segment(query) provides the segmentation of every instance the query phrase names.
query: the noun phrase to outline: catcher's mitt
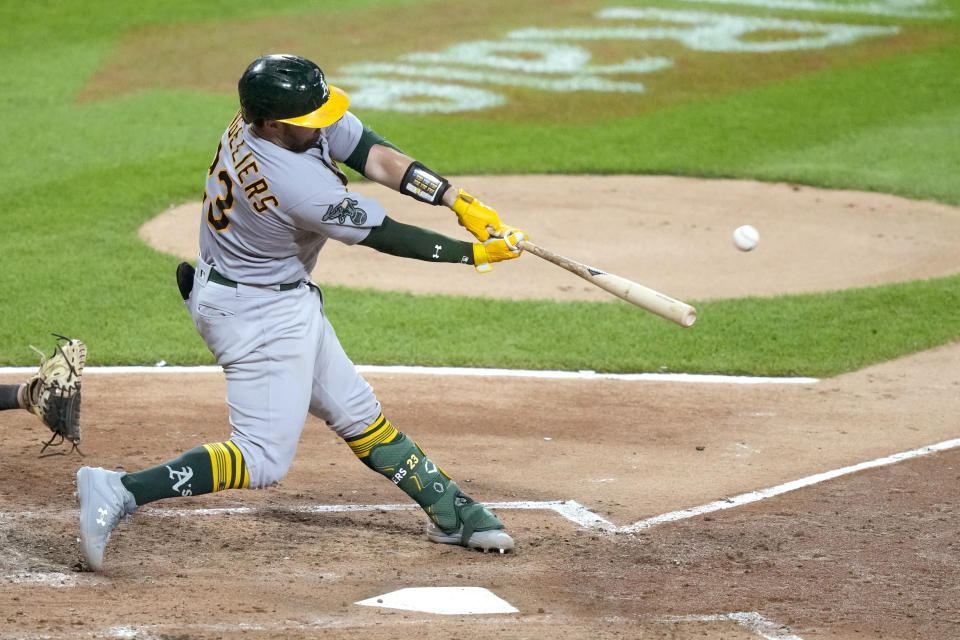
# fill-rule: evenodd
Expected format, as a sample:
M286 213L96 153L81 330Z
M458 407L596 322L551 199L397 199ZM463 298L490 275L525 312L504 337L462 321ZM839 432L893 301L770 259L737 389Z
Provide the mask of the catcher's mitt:
M82 457L82 453L78 448L81 438L79 419L81 399L81 377L86 358L87 349L83 342L54 334L59 339L52 356L48 359L37 349L31 345L32 349L41 355L40 369L28 380L25 388L24 407L38 416L52 430L53 435L41 450L41 454L59 437L58 445L68 440L73 445L70 451L76 450Z

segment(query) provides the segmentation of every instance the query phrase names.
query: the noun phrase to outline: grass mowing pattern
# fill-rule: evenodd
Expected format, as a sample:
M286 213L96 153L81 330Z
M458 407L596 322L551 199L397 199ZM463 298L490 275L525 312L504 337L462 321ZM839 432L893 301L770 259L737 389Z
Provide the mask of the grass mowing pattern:
M0 43L8 63L0 72L6 193L0 251L3 257L0 365L34 364L35 357L26 344L48 345L51 330L83 338L91 347L89 364L191 364L212 362L177 296L172 273L178 260L150 250L135 235L141 223L170 205L199 199L203 176L219 136L236 109L236 97L185 91L153 91L80 105L72 100L131 25L210 20L242 14L246 18L340 7L340 2L278 3L269 9L251 2L211 3L167 2L124 12L107 2L76 5L40 2L0 10L0 20L19 27ZM685 103L648 114L591 124L485 122L476 118L399 116L375 112L357 114L401 147L445 173L658 173L785 180L820 186L873 190L960 204L956 159L960 156L960 29L955 18L928 26L943 31L943 45L873 63L816 73L759 89ZM955 340L960 330L952 312L957 304L958 277L827 294L698 303L699 323L686 331L623 303L508 302L360 291L334 287L327 289L328 310L346 348L356 362L642 371L674 371L828 376ZM469 155L447 141L469 140ZM364 2L356 10L398 2ZM497 203L507 216L510 203Z

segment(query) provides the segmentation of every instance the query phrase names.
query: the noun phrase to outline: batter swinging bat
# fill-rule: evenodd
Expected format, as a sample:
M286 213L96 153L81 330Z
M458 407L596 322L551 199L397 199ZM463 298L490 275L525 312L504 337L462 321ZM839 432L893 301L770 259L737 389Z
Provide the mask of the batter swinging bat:
M543 248L527 240L521 240L517 245L522 249L563 268L581 277L598 287L628 302L673 322L683 327L693 326L697 316L695 308L690 305L649 288L616 275L607 273L565 257Z

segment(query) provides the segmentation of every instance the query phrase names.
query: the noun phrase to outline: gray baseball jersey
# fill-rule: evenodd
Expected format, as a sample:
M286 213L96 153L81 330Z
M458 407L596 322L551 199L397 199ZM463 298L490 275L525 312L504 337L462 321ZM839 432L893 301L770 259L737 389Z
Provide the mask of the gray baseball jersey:
M317 147L301 153L290 151L258 137L238 115L224 133L215 159L208 172L203 204L205 221L200 234L200 253L220 274L238 282L261 285L308 279L316 264L318 254L329 237L350 245L363 240L372 228L382 223L386 211L377 201L347 190L345 177L333 161L344 161L354 151L362 132L362 124L348 111L338 122L322 130Z

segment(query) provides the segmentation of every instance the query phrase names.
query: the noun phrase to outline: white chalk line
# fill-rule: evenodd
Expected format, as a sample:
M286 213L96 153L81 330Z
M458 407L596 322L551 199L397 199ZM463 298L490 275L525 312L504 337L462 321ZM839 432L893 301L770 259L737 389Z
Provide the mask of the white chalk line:
M143 512L146 515L165 517L228 515L261 513L276 509L286 512L301 513L338 513L384 511L411 511L421 509L417 504L392 504L361 504L315 505L296 507L251 507L253 506L191 509L172 509L158 508ZM573 500L485 502L483 503L494 510L546 510L554 512L584 528L617 529L611 522L591 512L587 508Z
M819 382L818 378L802 377L727 376L723 375L676 373L603 373L590 370L571 371L488 368L429 367L398 365L356 365L360 373L382 374L530 378L535 379L604 380L724 384L813 384ZM205 374L222 372L220 366L92 366L84 368L83 373L98 375L136 374ZM36 367L0 367L0 375L30 375L36 371Z
M620 529L620 531L630 533L646 529L658 524L681 520L713 512L740 506L820 483L835 478L868 469L882 467L905 460L955 448L960 446L960 438L958 438L911 450L802 478L769 488L750 492L687 509L672 512L646 519Z

